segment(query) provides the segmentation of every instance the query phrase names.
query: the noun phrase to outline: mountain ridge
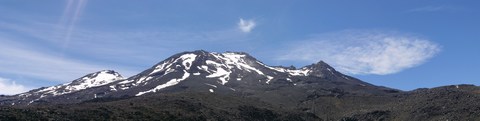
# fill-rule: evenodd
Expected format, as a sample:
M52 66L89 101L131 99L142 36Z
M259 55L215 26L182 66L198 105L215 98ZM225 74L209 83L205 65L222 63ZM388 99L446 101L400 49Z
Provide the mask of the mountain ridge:
M149 93L179 91L184 90L206 92L230 93L238 91L241 92L252 90L263 90L269 88L276 88L284 86L289 86L289 88L301 87L315 88L309 83L319 83L311 81L319 80L330 80L329 85L334 86L334 83L351 86L355 86L351 92L359 91L365 87L371 91L365 91L360 93L374 93L376 89L381 90L395 90L383 87L379 87L340 73L326 63L322 61L297 69L287 68L276 66L268 66L247 53L243 52L233 52L229 51L222 53L210 52L203 50L181 52L174 55L133 76L124 79L119 73L112 70L105 70L89 74L66 84L37 89L24 93L12 96L6 101L0 101L5 104L7 102L14 105L31 104L37 102L74 103L106 96L108 97L139 96ZM112 79L107 82L91 86L85 83L94 83L90 80L83 79L105 73L109 73ZM316 84L320 88L331 88L326 86L328 84ZM86 87L81 88L77 85L82 85Z

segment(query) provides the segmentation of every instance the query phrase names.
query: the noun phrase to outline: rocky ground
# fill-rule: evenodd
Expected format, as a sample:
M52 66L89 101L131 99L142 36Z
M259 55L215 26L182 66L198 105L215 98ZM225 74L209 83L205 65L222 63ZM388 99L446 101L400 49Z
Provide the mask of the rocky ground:
M3 120L234 120L255 121L296 120L300 121L309 120L327 120L362 121L367 120L378 121L401 120L416 120L421 121L430 120L434 121L441 120L480 120L480 95L480 88L469 85L461 85L459 86L450 86L427 89L420 89L408 92L394 93L388 96L358 95L329 96L327 95L312 97L310 99L290 104L279 103L274 101L251 96L229 95L210 93L200 93L188 92L164 94L154 94L149 96L128 98L103 98L91 100L76 104L58 104L54 105L46 104L39 104L27 106L2 106L0 110L0 119Z

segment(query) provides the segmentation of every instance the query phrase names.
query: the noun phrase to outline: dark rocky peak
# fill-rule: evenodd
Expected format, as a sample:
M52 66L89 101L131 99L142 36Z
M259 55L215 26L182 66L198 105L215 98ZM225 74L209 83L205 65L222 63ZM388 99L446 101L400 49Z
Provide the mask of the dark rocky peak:
M296 70L297 68L295 66L291 65L291 66L286 67L288 66L272 66L270 67L277 68L282 68L290 70Z
M308 68L314 70L333 70L335 69L323 61L321 61L317 62L317 63L306 66Z
M332 67L328 64L323 61L322 61L317 62L317 63L306 66L301 69L304 69L309 70L308 75L311 76L320 77L325 79L328 80L346 83L355 85L368 86L374 87L376 86L366 82L364 82L358 79L341 73L337 71ZM390 90L391 89L385 88L386 89Z
M305 68L309 70L310 70L309 75L321 77L331 76L329 77L336 76L344 75L338 72L332 67L323 61L318 61L320 62L303 67Z

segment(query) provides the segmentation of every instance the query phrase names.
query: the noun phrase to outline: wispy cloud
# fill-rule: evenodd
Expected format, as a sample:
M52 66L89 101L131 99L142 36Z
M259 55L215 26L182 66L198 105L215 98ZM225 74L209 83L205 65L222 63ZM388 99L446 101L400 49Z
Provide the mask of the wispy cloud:
M69 0L66 2L66 6L62 17L60 21L60 24L66 26L67 29L63 39L63 47L64 49L68 47L71 40L70 40L72 35L75 28L75 25L82 13L84 8L85 8L87 1L88 0ZM72 6L75 5L75 6L73 9Z
M296 46L290 48L286 54L279 56L279 60L300 60L312 62L323 60L337 68L340 71L352 74L372 74L383 75L396 73L406 69L420 65L437 54L441 50L439 45L428 40L416 36L394 32L362 30L345 30L347 31L334 32L313 37L310 39L299 42Z
M10 79L0 78L0 94L9 95L11 95L20 93L25 92L29 90L30 89L22 85L17 84L15 83L17 82L13 81L8 80Z
M238 28L243 32L248 33L252 31L256 26L256 25L255 21L251 19L249 20L245 20L242 18L241 17L238 24Z
M89 73L101 70L108 69L112 69L107 66L96 63L84 62L79 60L64 58L55 53L53 53L39 49L34 49L34 47L29 46L20 44L16 42L11 41L4 38L0 38L1 43L0 48L0 68L0 73L5 74L22 76L39 79L52 81L65 82L70 81L74 79ZM132 72L122 69L116 69L120 72L124 71L126 73L132 74Z
M447 11L456 11L460 9L461 8L450 6L424 6L422 7L414 8L406 11L409 12L432 12Z

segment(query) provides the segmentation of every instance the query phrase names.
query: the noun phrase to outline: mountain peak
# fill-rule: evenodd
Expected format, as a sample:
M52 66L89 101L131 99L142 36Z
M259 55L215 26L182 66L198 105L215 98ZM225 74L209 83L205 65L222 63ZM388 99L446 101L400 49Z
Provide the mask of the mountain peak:
M50 96L48 95L54 96L66 94L89 88L101 86L106 85L113 82L124 79L118 72L111 70L102 70L100 71L88 74L69 83L61 84L62 85L53 86L34 91L35 92L26 92L31 94L23 94L26 95L40 95L40 97Z
M209 53L211 53L205 50L195 50L193 51L187 51L182 53L184 54L191 53L199 55L205 55Z
M332 67L323 61L320 61L314 64L309 65L303 68L309 68L307 69L311 70L310 75L321 77L326 77L328 75L335 76L342 75L338 72Z
M317 62L317 63L306 66L306 67L322 70L327 69L327 70L331 69L329 70L336 70L328 64L323 61L321 61Z
M228 51L226 51L222 53L215 52L211 52L204 50L195 50L193 51L187 51L177 54L175 54L177 55L172 57L174 57L183 55L188 54L194 54L200 56L207 56L213 54L220 54L225 55L223 54L234 55L238 55L251 56L248 53L244 52Z
M121 75L117 72L113 70L100 70L102 71L95 72L87 75L81 78L75 80L71 83L67 85L81 85L86 88L97 86L101 86L102 85L107 84L114 81L123 79L123 76Z

